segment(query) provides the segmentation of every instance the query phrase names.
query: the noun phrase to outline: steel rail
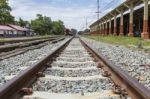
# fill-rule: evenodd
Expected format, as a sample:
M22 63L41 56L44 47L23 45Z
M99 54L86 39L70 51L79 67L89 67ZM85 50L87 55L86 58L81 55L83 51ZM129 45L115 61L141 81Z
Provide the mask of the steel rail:
M37 75L38 73L46 68L47 68L47 64L46 66L47 62L48 62L54 58L56 54L57 54L66 47L73 38L73 37L71 38L65 42L59 47L53 51L49 53L49 54L38 62L32 65L32 66L25 70L21 73L9 81L4 85L0 88L0 99L19 99L17 98L22 96L22 94L20 93L22 88L27 88L32 85L33 82L38 78Z
M3 52L12 51L10 50L15 50L16 48L20 48L27 47L32 45L36 45L44 42L58 39L57 37L55 38L51 38L39 40L31 41L22 43L21 41L21 43L17 43L13 44L5 45L0 46L0 53Z
M29 38L24 38L16 39L8 40L0 42L0 45L3 45L8 43L9 44L17 43L21 42L25 42L39 40L44 39L55 38L59 36L52 36L50 37L43 37ZM61 37L60 35L59 37Z
M115 83L119 85L124 89L127 91L128 95L132 97L132 99L150 99L150 90L149 90L141 84L134 78L130 76L129 75L127 72L125 72L120 68L113 63L104 56L102 54L102 52L101 52L96 49L91 47L90 44L89 44L85 42L80 38L80 40L83 45L83 47L84 45L86 49L92 53L93 53L94 56L98 58L99 61L103 61L103 63L104 69L105 69L111 73L111 77Z
M45 42L43 43L41 43L37 45L33 45L26 47L20 48L10 51L2 53L0 53L0 60L6 59L17 55L22 54L30 50L38 49L42 47L47 45L49 43ZM64 38L54 39L55 40L50 40L51 43L56 43L60 41L65 39L65 36Z

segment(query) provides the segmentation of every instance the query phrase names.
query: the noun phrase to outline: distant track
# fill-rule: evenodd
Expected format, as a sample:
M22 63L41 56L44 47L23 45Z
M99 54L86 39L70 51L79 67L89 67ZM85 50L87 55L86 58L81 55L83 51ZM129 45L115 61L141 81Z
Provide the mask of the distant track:
M27 42L32 41L45 39L54 38L58 37L58 36L49 36L45 37L31 37L17 38L5 38L4 41L0 41L0 47L2 45L13 44L23 42ZM60 37L61 37L60 35L59 38Z
M50 42L55 43L64 39L66 39L64 37L60 37L58 38L54 38L39 40L33 41L22 43L8 45L2 46L0 46L0 52L1 50L0 55L0 60L6 59L12 57L26 52L26 51L40 48L46 45Z

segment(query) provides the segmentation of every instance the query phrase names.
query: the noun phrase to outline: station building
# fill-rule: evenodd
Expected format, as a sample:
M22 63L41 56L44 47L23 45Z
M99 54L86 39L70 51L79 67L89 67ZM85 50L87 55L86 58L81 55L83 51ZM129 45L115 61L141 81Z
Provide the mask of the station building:
M150 37L150 0L127 0L120 5L102 17L91 25L90 26L90 34L93 35L112 35L123 36L140 37L144 39L149 39Z
M9 24L10 25L0 25L0 37L15 37L26 36L30 36L32 31L30 29L21 27L21 26Z

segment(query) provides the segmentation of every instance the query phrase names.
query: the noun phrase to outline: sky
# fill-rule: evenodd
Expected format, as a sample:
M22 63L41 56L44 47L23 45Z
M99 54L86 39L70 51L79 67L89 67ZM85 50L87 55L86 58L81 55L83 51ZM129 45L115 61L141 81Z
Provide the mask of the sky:
M97 20L97 13L96 15L97 9L97 0L9 0L9 3L12 8L12 10L11 14L17 19L22 18L29 21L36 18L36 14L42 14L44 15L52 18L52 20L62 20L67 28L74 28L80 31L86 28L86 21L87 19L88 26ZM106 13L110 11L114 8L121 4L121 3L126 0L100 0L100 17L104 16Z

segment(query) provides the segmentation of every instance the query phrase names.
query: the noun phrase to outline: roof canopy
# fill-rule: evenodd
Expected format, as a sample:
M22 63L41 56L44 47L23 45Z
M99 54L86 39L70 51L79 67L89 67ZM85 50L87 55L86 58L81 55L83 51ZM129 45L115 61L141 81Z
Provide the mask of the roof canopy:
M96 25L101 22L103 22L114 17L115 16L120 14L120 12L124 12L128 10L129 10L129 9L131 5L136 6L137 6L143 3L143 1L141 0L127 0L120 5L111 11L109 12L98 20L91 25L89 26L92 27ZM148 1L149 1L150 0L148 0Z

